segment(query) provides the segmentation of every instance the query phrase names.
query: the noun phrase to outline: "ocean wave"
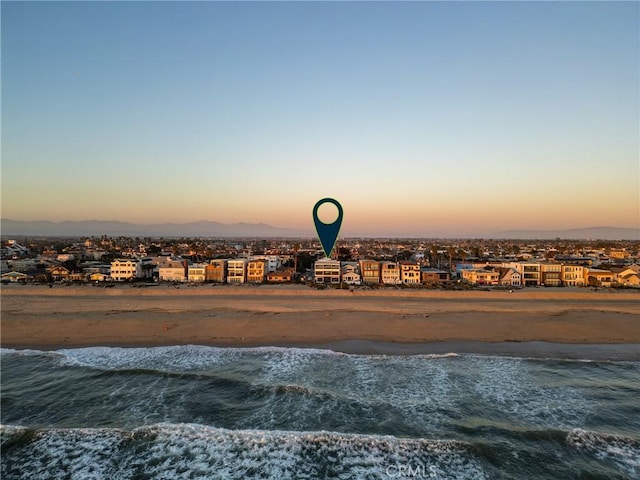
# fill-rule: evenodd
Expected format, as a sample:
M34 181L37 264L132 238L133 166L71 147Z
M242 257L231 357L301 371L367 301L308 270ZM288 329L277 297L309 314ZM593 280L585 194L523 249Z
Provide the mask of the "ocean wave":
M495 416L502 416L506 413L524 424L557 428L570 428L582 426L593 409L592 405L580 389L570 385L564 385L558 382L561 372L557 372L552 382L542 382L536 377L540 374L531 370L529 362L522 359L499 357L474 357L474 367L477 371L472 388L482 398L483 402L495 409Z
M257 347L249 348L227 347L216 347L197 345L183 345L181 346L142 347L121 348L117 347L92 347L57 350L64 358L63 364L112 370L117 369L153 369L161 371L189 371L206 369L210 367L229 364L236 361L240 358L276 356L292 364L296 359L311 356L340 356L347 355L329 350L279 347Z
M64 367L80 367L115 373L119 376L115 383L133 387L132 395L146 385L160 385L169 394L182 377L196 376L217 392L240 392L255 399L253 410L231 427L277 429L315 429L328 419L350 423L349 417L362 419L368 425L381 415L389 421L400 422L407 435L423 436L429 431L442 432L442 426L471 407L465 401L472 393L484 410L478 414L497 421L510 421L522 426L568 429L582 427L594 409L593 401L584 395L584 389L559 370L547 379L539 363L511 357L445 354L396 356L348 354L319 349L274 347L234 348L188 345L142 348L90 347L39 353L52 357ZM205 418L171 417L184 411L182 403L161 409L153 397L145 393L140 399L137 394L131 404L136 406L130 417L156 421L201 421ZM158 380L156 372L165 378L174 375L176 382ZM149 418L143 413L145 404L156 415ZM119 394L123 407L129 400L120 388ZM38 351L27 351L30 356ZM139 379L141 387L135 387Z
M390 478L389 473L397 473L401 466L423 474L420 478L483 479L487 476L476 451L468 443L446 440L402 439L390 436L345 434L325 431L309 432L255 430L228 430L196 424L156 424L131 430L103 429L62 429L32 430L11 426L0 426L3 441L2 477L11 479L28 477L35 479L82 478L92 480L135 477L177 479L186 477L200 479L216 477L233 479L274 478L368 478L375 479ZM25 438L21 443L16 437Z
M621 471L633 478L640 478L640 440L620 436L595 432L582 429L573 429L566 437L567 443L572 447L578 450L594 456L599 460L605 460L613 462Z
M28 356L44 356L61 355L53 351L46 351L31 349L18 349L6 348L2 347L0 350L0 355Z

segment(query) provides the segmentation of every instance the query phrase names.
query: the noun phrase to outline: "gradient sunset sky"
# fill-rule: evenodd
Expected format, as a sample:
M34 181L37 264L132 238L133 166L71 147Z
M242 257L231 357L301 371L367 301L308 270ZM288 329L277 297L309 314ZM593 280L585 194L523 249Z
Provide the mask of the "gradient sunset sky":
M638 2L277 2L89 2L2 2L2 217L17 220L117 220L143 223L206 221L262 222L281 227L312 229L311 212L317 199L335 197L344 207L343 235L400 236L476 235L515 228L552 229L606 225L638 228L640 221L640 43Z

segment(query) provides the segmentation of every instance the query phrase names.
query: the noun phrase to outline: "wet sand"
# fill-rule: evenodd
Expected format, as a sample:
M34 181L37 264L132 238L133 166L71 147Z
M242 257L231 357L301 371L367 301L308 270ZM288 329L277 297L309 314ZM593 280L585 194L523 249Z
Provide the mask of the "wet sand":
M455 291L390 289L345 291L315 289L303 286L182 286L178 288L166 285L138 288L126 285L109 288L89 286L32 286L10 285L1 289L1 346L15 348L63 348L89 346L145 346L190 344L243 346L270 345L304 346L343 345L356 341L373 342L377 345L397 345L396 351L415 345L451 343L471 345L532 342L559 344L621 344L632 350L640 341L640 294L636 292L596 292L586 289L526 289L513 291Z

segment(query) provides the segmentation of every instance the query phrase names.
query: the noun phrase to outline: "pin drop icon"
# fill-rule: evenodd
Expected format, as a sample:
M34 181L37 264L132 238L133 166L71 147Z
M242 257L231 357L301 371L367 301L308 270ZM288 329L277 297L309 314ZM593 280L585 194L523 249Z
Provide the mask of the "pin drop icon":
M326 257L329 257L334 248L340 229L343 217L343 209L339 202L331 198L323 198L316 203L313 209L313 219L319 239ZM328 224L321 221L318 216L318 210L324 203L331 203L338 209L338 218L332 223Z

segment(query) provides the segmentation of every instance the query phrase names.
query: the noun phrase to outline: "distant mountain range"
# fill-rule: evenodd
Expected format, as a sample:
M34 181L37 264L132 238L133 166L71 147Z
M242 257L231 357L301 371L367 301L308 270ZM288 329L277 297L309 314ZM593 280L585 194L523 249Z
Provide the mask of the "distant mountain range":
M557 238L566 239L574 239L578 240L583 239L620 240L640 240L640 229L615 227L592 227L561 230L511 230L499 232L490 237L500 239L553 239Z
M210 221L202 221L186 223L140 224L115 221L67 221L61 222L39 221L20 221L8 219L0 219L0 233L4 236L60 236L73 237L106 235L113 236L146 237L227 237L288 238L315 237L315 231L309 230L276 227L262 223L241 223L227 224ZM590 227L577 229L557 230L511 230L471 237L503 239L591 239L614 240L640 240L640 229L612 227Z
M66 237L107 235L112 236L147 237L272 237L293 238L311 236L313 232L294 229L276 227L262 223L244 223L226 224L209 221L202 221L187 223L174 223L152 224L143 225L116 221L65 221L61 222L39 221L20 221L8 219L0 219L0 233L4 236L66 236Z

